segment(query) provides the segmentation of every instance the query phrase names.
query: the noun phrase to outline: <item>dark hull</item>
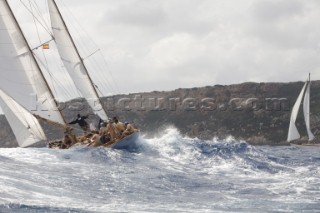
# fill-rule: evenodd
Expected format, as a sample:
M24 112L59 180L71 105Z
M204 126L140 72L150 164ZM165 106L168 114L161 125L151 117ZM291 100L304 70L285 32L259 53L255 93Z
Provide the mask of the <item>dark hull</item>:
M117 142L112 144L109 146L108 146L109 148L122 149L130 148L136 145L136 142L139 136L139 132L136 132L122 139Z

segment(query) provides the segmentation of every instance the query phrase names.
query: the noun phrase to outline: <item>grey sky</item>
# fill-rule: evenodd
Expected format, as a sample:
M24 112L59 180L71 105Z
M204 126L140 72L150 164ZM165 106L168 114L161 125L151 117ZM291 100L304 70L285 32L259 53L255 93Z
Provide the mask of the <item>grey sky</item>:
M160 90L170 90L178 88L206 86L207 85L240 83L248 81L263 82L278 82L301 81L307 79L307 73L311 71L312 79L320 79L320 20L320 0L167 0L57 0L58 5L63 8L67 24L74 25L80 23L83 29L90 35L91 39L86 39L80 31L75 31L79 40L84 46L88 43L87 56L98 47L91 45L93 40L101 50L108 65L108 69L102 69L105 73L95 74L94 78L105 95L109 93L127 93ZM65 88L73 88L65 74L59 73L56 78L62 79ZM32 20L28 20L22 27L31 34L35 33ZM102 81L105 77L110 77L110 70L114 80ZM35 35L29 37L36 44ZM40 6L46 0L37 0ZM24 12L21 8L18 12L20 16ZM98 73L102 71L90 70Z

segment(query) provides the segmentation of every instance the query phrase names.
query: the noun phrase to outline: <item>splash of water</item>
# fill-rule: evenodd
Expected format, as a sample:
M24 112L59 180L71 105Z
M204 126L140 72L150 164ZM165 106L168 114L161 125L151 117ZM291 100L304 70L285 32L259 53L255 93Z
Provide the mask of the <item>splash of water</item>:
M318 152L313 149L301 149L289 147L252 147L244 141L240 141L230 137L221 140L216 138L207 141L182 136L176 128L168 128L154 138L146 139L140 138L135 148L128 150L117 150L99 147L95 148L82 147L66 150L55 150L44 148L36 148L24 149L19 148L7 149L0 149L0 212L87 212L91 211L96 212L128 211L153 212L169 211L174 212L210 212L214 211L223 212L260 212L266 210L270 211L295 212L299 211L312 212L319 209L319 188L320 158Z

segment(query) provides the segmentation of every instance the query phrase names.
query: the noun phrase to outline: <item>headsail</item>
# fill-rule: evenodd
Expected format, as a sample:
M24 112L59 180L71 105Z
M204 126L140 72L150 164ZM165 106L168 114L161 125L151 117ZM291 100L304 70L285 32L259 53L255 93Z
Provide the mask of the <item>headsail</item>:
M18 102L22 106L29 111L34 111L34 113L44 118L63 124L65 124L63 117L57 107L50 89L46 82L44 77L22 32L6 0L0 0L0 40L1 38L0 47L0 81L1 89Z
M56 44L61 58L71 78L78 89L82 95L87 101L90 106L94 111L101 119L105 120L107 119L107 115L103 108L99 98L98 94L87 70L70 34L65 23L57 6L54 0L48 0L49 10L53 32L55 39Z
M306 125L306 127L308 135L309 141L313 140L315 138L312 132L311 133L310 124L310 86L311 82L309 81L307 86L304 98L303 107L304 116Z
M303 95L305 91L306 85L309 83L307 82L306 82L303 87L293 107L291 114L289 128L287 140L289 142L293 140L301 138L300 137L300 135L295 124L296 119L299 111L300 105L302 101Z
M20 105L4 92L0 88L0 105L15 135L17 140L20 147L26 147L38 142L46 140L46 137L41 126L36 118Z

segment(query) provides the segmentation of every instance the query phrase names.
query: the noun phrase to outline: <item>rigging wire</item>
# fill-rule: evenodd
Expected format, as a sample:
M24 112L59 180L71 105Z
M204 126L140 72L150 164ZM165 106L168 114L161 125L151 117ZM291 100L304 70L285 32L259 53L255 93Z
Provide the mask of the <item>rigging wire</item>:
M46 27L46 30L47 28L50 33L50 26L48 24L49 22L45 20L45 16L43 16L39 6L36 2L37 1L33 0L33 6L38 14L38 16L42 19L43 23ZM48 4L45 4L47 7L48 9Z
M84 42L77 42L78 44L78 48L79 48L81 52L89 52L90 50L90 48L87 44L87 42L83 43ZM108 78L100 77L99 79L98 77L99 81L108 81L106 82L110 85L111 85ZM73 26L74 32L75 30L77 35L78 35L82 34L75 26L74 24ZM86 64L87 67L89 65L87 64L93 61L90 60L89 61L87 56L86 61L82 61ZM101 83L102 87L105 87L105 82L102 85ZM95 74L99 73L100 72L95 72ZM102 96L103 94L100 89L100 93L102 93ZM90 65L95 65L95 63L94 63ZM108 88L105 90L109 90ZM97 80L94 81L97 82ZM93 55L92 53L91 56ZM87 51L88 49L89 51ZM97 52L96 50L95 52ZM89 58L91 59L93 58Z
M28 119L27 114L26 114L22 111L19 104L15 103L13 99L11 99L6 100L11 102L11 110L14 110L14 112L18 112L20 116L18 118L23 125L27 127L27 129L30 129L30 126L34 126L38 129L38 133L42 133L41 132L39 128L38 123L36 123L36 120L32 120ZM26 7L28 6L21 1L20 1L24 6L32 15L36 30L39 41L41 42L41 39L38 27L36 23L36 20L48 33L48 31L35 15L32 13L34 12L32 8L33 8L30 0L29 1L30 8ZM28 56L30 56L25 58L25 59L28 63L25 65L29 64L29 71L35 73L38 67L34 67L34 62L37 63L36 56L35 58L35 62L32 57L37 55L32 51L28 51L24 54ZM48 62L44 53L45 52L42 52L45 59L45 61L48 67ZM33 136L37 135L30 131L28 131L30 135L30 136L35 137ZM28 41L26 44L24 41L24 46L28 46ZM34 86L36 87L38 86L37 82ZM21 107L24 108L22 105Z
M53 89L57 97L57 93L58 95L57 89L55 85L59 86L62 90L67 99L72 99L73 97L71 93L64 85L64 84L59 81L50 70L47 58L45 53L43 49L41 50L42 54L45 61L45 63L42 63L41 57L40 59L34 51L34 56L36 57L38 62L40 62L45 69L46 73L48 73L48 74L50 78L51 84L50 84ZM45 43L48 43L54 39L53 35L50 31L47 23L41 14L38 4L34 1L33 3L29 0L30 8L32 9L30 9L22 2L24 6L32 16L33 17L37 32L40 43L42 43L39 33L39 29L37 27L36 20L51 37L52 39ZM37 18L32 8L34 8L40 18ZM61 72L66 75L67 75L66 72ZM36 49L42 46L42 45L35 48ZM81 96L79 92L77 91L79 96ZM60 61L60 57L59 59L56 61ZM47 5L46 3L47 7L48 9L48 3ZM43 22L39 21L42 20Z
M47 29L49 28L46 22L42 16L37 3L29 1L30 8L28 8L26 4L20 0L21 2L24 6L29 12L32 16L35 24L38 36L39 41L41 42L41 39L39 34L39 30L36 23L37 21L49 35L53 38L53 33L49 30ZM61 86L62 90L64 90L64 94L70 97L73 96L68 91L65 86L59 82L59 80L54 76L52 72L49 71L49 66L46 55L45 56L44 50L42 50L42 54L46 65L42 65L47 68L46 70L49 75L51 80L51 84L53 87L55 93L57 94L57 90L54 83L55 83L60 86ZM113 87L109 80L109 78L105 78L105 76L101 74L105 72L98 72L94 73L103 76L98 78L98 83L102 82L101 85L102 85L102 89L106 91L111 90L108 88L105 87L109 85L112 91ZM86 32L77 21L74 17L71 12L69 12L73 17L75 21L82 30L82 32L84 32L88 35ZM99 88L97 84L92 85L97 89L101 95L103 95L103 91ZM81 44L83 49L90 49L86 42ZM99 63L92 63L92 66L96 68L97 66L98 68L102 67ZM113 79L112 79L114 83L117 87L118 92L120 93L119 87L116 84L114 80L113 76L110 71L110 75ZM96 53L97 52L101 52L99 49L89 55L86 59L90 57ZM79 96L82 96L79 90L78 89L76 90ZM34 13L38 13L40 18L36 17ZM41 61L41 58L37 57L38 61L42 62ZM107 84L102 80L106 79ZM46 3L47 7L48 9L48 5ZM67 74L65 71L63 73ZM33 54L36 56L36 53ZM97 46L96 44L93 45ZM97 82L97 80L94 81ZM43 22L40 21L42 20Z
M41 71L46 71L46 73L48 73L50 75L52 82L56 84L63 90L64 94L65 95L67 99L71 99L73 96L65 86L64 84L60 82L58 78L56 77L55 76L50 70L50 69L47 68ZM36 58L38 58L38 61L42 64L40 65L45 66L38 57L39 56L35 55ZM64 72L62 73L66 74L68 73ZM57 93L56 90L55 92Z
M105 67L107 67L107 71L108 70L111 70L108 63L105 58L101 50L100 53L102 57ZM120 95L121 93L121 92L117 83L116 82L115 80L115 85L117 90L119 93ZM109 72L109 73L111 77L113 80L114 82L114 77L112 72L110 71Z
M42 42L39 31L36 21L34 14L32 17L33 17L34 24L36 29L37 35L40 43L42 43ZM46 67L48 67L48 62L43 49L42 50L42 55L44 59ZM56 89L53 83L52 82L52 76L49 72L50 75L51 85L56 95L57 93ZM32 7L33 9L31 2L31 0L29 0L30 8L30 12L34 13L33 12L33 10ZM34 53L33 53L34 55L36 54Z
M112 91L114 89L108 78L104 78L104 76L100 77L98 75L97 81L101 82L100 83L100 85L102 85L104 90L108 91ZM87 66L89 62L91 66L92 66L94 70L101 70L102 66L99 66L99 62L98 64L97 62L93 57L91 61L90 59L87 63ZM100 72L95 72L98 74L100 74ZM105 80L107 83L107 84L104 82Z
M52 36L52 33L42 24L44 23L40 23L42 22L36 17L35 16L32 12L31 10L30 12L30 10L25 3L24 4L22 0L19 1L22 3L22 4L27 10L38 22L44 29L46 31L47 31L48 34Z
M64 1L61 1L64 7L64 8L67 12L67 14L70 14L73 19L77 24L81 31L85 33L88 38L90 39L94 46L95 45L97 48L97 44L92 40L90 36L87 32L77 20L73 14L63 2ZM118 85L113 76L111 71L109 67L107 66L109 74L110 74L111 79L116 87L117 91L120 93L121 93ZM102 79L108 79L104 74L103 76L103 72L97 72L100 74L105 78ZM74 28L79 34L79 30L76 29L74 24ZM105 66L107 64L104 58L103 58ZM85 44L83 44L82 43L82 47L83 45L86 49ZM101 54L102 56L104 55L102 54ZM101 52L100 50L99 52ZM103 83L102 85L104 85Z

